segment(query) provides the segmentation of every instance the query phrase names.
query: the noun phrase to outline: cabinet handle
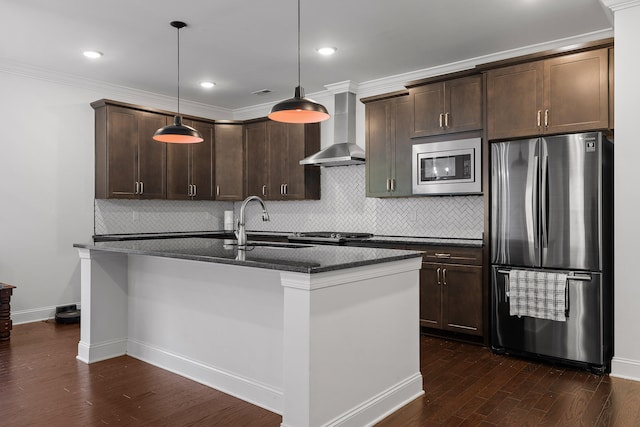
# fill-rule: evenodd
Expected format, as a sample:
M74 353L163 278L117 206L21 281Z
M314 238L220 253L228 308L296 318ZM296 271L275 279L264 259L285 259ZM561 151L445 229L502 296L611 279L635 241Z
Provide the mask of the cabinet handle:
M451 254L449 253L434 253L435 257L440 258L450 258L451 256Z
M280 193L281 195L285 195L285 193L284 184L281 184L280 189Z
M442 113L440 113L439 116L439 127L442 128L443 128L443 118L444 114Z
M266 185L263 185L262 188L262 196L266 196Z
M441 285L441 281L440 276L441 269L440 267L436 269L437 277L437 285Z
M142 182L140 182L140 190L139 194L142 195L144 192L144 183Z
M197 194L197 187L194 183L193 185L193 191L192 196L194 196L194 198Z
M549 126L549 109L545 109L544 118L544 126L547 127Z
M390 179L390 184L391 182L390 188L391 186L391 191L394 192L396 188L395 185L395 179Z
M288 184L283 184L284 188L284 195L288 195Z
M541 126L541 110L538 110L537 113L537 127L540 128Z
M220 196L220 187L218 184L216 187L216 196Z
M134 194L139 194L139 183L137 180L135 183L135 189Z
M444 117L445 119L444 124L446 125L443 127L448 128L449 126L449 113L447 112Z
M443 269L443 274L442 272L443 278L443 285L447 285L446 272L447 270L445 269L447 268Z
M388 179L386 181L386 189L387 191L391 191L391 185L390 181L392 180Z

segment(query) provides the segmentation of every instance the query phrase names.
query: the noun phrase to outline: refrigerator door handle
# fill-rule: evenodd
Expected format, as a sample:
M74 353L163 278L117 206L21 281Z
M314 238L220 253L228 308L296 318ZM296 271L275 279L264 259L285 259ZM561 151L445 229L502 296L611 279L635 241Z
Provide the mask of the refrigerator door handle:
M538 174L540 161L539 156L535 155L534 158L535 162L535 166L533 169L534 174L533 179L532 203L533 223L533 228L532 232L534 245L534 249L539 249L539 201L540 197L539 190L539 181Z
M504 288L505 288L504 297L504 302L508 302L510 294L510 287L509 276L510 272L511 271L507 270L498 269L497 272L499 274L505 275Z
M541 243L544 248L548 247L548 200L549 194L548 181L548 154L545 146L545 151L543 157L541 176L541 208L540 215L542 224L541 227L541 237L542 243Z

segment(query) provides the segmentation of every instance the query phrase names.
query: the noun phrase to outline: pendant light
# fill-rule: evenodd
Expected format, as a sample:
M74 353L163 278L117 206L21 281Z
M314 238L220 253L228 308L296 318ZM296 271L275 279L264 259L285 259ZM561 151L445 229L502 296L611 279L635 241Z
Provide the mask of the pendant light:
M177 30L177 37L178 53L177 57L178 81L177 88L178 86L178 111L176 116L175 114L173 124L161 128L156 131L153 137L154 140L166 143L198 143L204 140L199 131L192 127L188 126L182 124L182 118L180 114L180 33L180 29L186 27L186 23L179 21L173 21L169 24Z
M324 106L304 96L304 90L300 84L300 0L297 1L298 8L298 85L295 89L293 98L284 100L273 106L271 112L268 116L271 120L288 123L314 123L326 120L330 117Z

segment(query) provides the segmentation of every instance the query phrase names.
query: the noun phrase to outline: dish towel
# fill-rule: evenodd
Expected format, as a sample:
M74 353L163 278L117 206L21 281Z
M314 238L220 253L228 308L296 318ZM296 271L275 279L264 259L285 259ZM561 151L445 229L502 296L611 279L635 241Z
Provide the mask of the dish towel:
M510 316L526 316L557 321L566 321L565 304L567 281L567 274L528 270L510 270L509 275L509 300Z

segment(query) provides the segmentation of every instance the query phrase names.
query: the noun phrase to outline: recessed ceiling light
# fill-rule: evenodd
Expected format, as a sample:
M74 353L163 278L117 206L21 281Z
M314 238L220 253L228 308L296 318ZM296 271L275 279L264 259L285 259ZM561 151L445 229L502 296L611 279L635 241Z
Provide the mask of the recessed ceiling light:
M209 89L214 87L215 85L215 83L213 82L207 81L204 81L200 82L200 84L201 87Z
M319 54L327 56L334 54L337 50L337 48L335 47L323 47L316 49Z
M95 59L99 58L103 56L103 53L98 51L84 51L83 54L86 57L91 59Z

